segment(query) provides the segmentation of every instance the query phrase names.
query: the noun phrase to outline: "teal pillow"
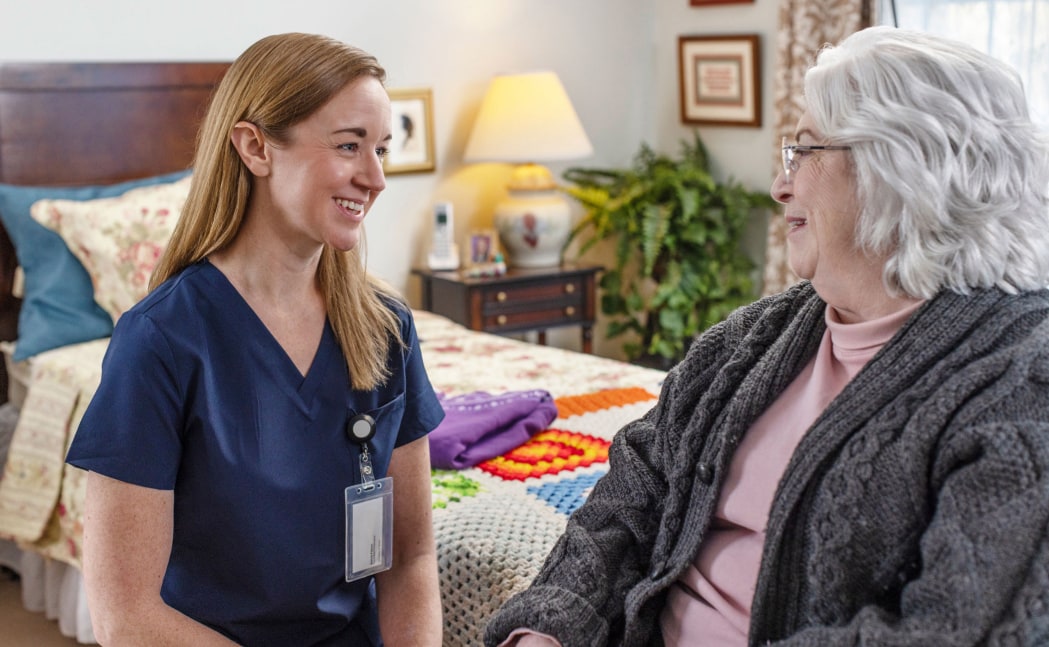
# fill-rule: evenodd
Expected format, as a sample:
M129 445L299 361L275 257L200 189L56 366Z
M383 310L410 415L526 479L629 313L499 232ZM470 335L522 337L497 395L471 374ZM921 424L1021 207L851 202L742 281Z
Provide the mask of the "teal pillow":
M31 219L30 207L40 199L86 200L118 196L134 188L178 180L188 174L189 170L112 185L80 187L37 187L0 184L0 219L15 248L17 257L24 274L24 296L19 316L18 333L13 359L20 361L47 350L109 336L113 328L113 320L94 300L93 287L88 273L66 246L61 236Z

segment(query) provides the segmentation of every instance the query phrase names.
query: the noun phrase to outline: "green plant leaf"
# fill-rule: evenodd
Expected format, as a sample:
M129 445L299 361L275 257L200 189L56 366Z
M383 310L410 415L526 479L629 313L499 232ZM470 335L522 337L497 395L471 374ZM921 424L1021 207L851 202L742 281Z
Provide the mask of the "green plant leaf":
M710 174L708 151L696 130L691 140L683 140L677 159L657 152L643 142L628 169L568 168L563 177L574 185L563 189L585 208L585 215L571 233L572 239L579 238L581 254L603 240L613 242L613 265L600 280L602 312L609 318L607 336L623 336L623 351L632 360L649 353L673 360L681 359L692 336L720 320L737 307L753 298L752 262L740 251L740 240L754 208L771 208L775 203L767 193L750 191L732 179L718 183Z

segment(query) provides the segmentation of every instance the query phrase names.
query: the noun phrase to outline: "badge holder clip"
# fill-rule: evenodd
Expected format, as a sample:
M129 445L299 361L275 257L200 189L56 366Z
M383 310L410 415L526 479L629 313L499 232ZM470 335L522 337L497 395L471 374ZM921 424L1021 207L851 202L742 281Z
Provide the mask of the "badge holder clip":
M345 488L346 528L345 576L348 583L389 569L392 565L393 497L393 481L391 477L376 479L367 445L375 433L375 421L365 413L352 417L347 426L347 435L361 447L359 460L361 483Z

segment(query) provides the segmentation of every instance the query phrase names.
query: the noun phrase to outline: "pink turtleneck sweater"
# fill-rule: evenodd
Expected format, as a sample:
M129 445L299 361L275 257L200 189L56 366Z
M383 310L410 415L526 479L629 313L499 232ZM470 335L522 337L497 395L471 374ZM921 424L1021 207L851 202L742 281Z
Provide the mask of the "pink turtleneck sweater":
M900 328L921 303L878 319L854 324L843 324L829 305L825 316L827 327L816 356L754 424L742 440L732 460L710 530L695 559L671 589L660 621L666 647L715 645L720 646L746 645L752 604L765 537L765 529L776 488L795 449L806 431L844 387Z

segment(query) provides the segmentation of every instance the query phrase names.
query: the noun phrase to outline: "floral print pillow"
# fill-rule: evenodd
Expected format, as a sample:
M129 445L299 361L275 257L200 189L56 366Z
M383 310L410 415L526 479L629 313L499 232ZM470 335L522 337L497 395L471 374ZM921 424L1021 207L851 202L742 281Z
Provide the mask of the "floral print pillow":
M64 200L40 200L32 205L31 214L34 220L59 234L74 255L86 269L92 281L95 301L116 321L122 313L146 296L150 274L167 245L188 194L191 175L178 181L133 189L117 197L82 201Z

